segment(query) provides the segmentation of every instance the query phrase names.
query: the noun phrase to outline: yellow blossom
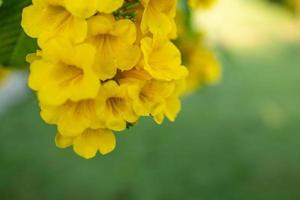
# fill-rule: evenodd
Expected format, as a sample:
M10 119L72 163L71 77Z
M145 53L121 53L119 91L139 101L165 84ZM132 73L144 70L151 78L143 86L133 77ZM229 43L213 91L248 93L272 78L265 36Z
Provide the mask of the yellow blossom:
M78 43L82 42L86 38L87 30L87 23L85 19L88 16L93 14L93 11L81 11L73 5L71 0L67 1L69 6L65 6L65 0L34 0L32 5L24 8L22 16L22 26L26 33L30 36L34 38L38 38L39 43L43 43L49 39L58 36L62 36L68 38L73 42ZM81 10L93 10L93 8L87 8L94 3L84 4L86 6ZM70 11L66 8L68 7L72 10Z
M161 80L169 81L175 79L173 80L178 80L186 77L188 73L187 69L181 65L181 56L180 52L172 42L168 41L158 43L153 41L154 40L146 36L141 42L141 47L143 55L144 61L144 69L151 75L156 79Z
M194 91L200 87L204 85L210 85L215 84L221 79L221 75L222 73L220 64L213 52L206 48L196 47L193 52L189 52L191 53L186 57L187 61L186 65L188 66L189 74L189 75L186 80L186 93L190 93Z
M162 108L163 110L164 104L165 99L169 97L172 93L174 89L174 85L173 82L160 81L154 80L151 80L142 82L140 81L135 83L130 86L129 87L129 93L130 97L132 100L132 105L134 110L138 115L143 116L147 116L154 115L157 113L161 112Z
M40 101L47 105L60 105L68 100L77 101L84 99L96 97L100 86L100 82L92 68L94 63L95 51L92 45L82 44L74 47L64 40L56 41L56 40L48 43L44 49L42 59L39 59L31 63L29 81L29 85L32 89L37 91Z
M73 148L76 153L81 156L87 159L93 158L96 155L97 151L104 155L113 151L116 145L116 139L114 134L110 131L106 129L87 129L80 135L76 137L66 137L62 135L59 132L56 136L55 141L57 146L61 148L66 148L73 145Z
M185 82L184 80L180 80L173 83L174 85L174 89L170 91L169 95L165 97L162 105L160 110L157 110L157 112L153 113L152 114L156 123L161 124L163 123L165 117L166 117L172 122L174 122L177 116L181 109L181 103L180 98L185 90Z
M72 137L80 135L85 130L89 128L94 129L105 128L104 123L98 118L97 113L98 108L95 100L91 99L87 99L89 100L84 100L77 102L68 101L62 105L58 106L49 106L41 104L41 116L47 123L52 124L57 124L58 130L63 136L68 137Z
M137 45L134 45L136 38L136 31L135 26L133 22L129 20L120 20L116 21L112 15L97 15L89 20L89 32L87 42L95 46L96 47L96 51L95 70L101 80L109 79L115 76L117 72L117 69L124 71L130 69L136 65L140 57L140 51Z
M161 38L172 38L176 37L176 25L174 20L176 13L177 0L142 0L141 2L144 7L144 11L141 23L141 28L143 33L145 34L149 32L153 34L156 39L156 37Z
M155 121L159 124L162 123L165 116L171 121L174 121L181 107L179 98L182 94L185 89L184 79L180 81L162 81L150 79L146 72L139 70L131 70L131 71L123 73L125 76L121 78L120 82L126 85L128 89L128 94L132 101L132 105L134 110L137 115L142 116L153 116Z
M101 89L97 98L98 108L98 115L100 119L104 121L106 127L112 130L117 131L122 131L126 129L128 123L134 123L138 120L138 116L134 112L132 108L130 100L127 93L127 89L124 85L119 85L114 81L109 81L104 83Z

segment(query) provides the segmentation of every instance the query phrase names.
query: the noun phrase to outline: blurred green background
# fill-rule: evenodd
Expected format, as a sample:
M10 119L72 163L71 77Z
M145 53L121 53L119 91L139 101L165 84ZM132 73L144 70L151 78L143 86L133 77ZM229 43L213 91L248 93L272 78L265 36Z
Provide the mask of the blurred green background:
M252 52L244 55L228 55L220 50L220 58L223 64L224 72L223 81L217 86L203 89L197 93L184 99L182 111L176 123L166 123L159 127L150 120L144 120L126 132L118 134L118 145L115 151L107 156L98 156L91 160L84 160L73 153L71 149L63 150L57 149L53 142L55 128L47 125L39 118L39 112L36 99L32 93L22 102L8 109L6 113L0 117L0 200L22 199L27 200L41 199L45 200L62 199L150 200L175 200L179 199L216 200L300 200L300 194L300 91L300 44L281 45L278 52L264 54Z

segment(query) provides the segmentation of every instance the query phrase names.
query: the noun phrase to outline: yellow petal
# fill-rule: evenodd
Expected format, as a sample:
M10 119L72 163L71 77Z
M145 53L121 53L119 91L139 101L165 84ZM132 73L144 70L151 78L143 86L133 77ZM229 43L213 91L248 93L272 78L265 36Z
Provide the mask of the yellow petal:
M106 154L110 152L115 149L116 142L114 134L111 131L100 129L96 130L86 130L83 134L78 137L74 139L73 148L76 153L81 156L87 159L93 158L96 154L98 150L103 154Z
M72 13L74 15L80 18L86 19L92 16L96 13L97 8L98 0L89 0L88 2L85 0L65 0L65 5L68 11Z
M106 130L102 130L100 134L99 132L98 149L100 152L100 153L104 155L109 153L115 149L116 143L116 139L114 134L110 131Z
M144 38L141 42L141 47L144 57L145 62L144 69L155 78L159 80L166 80L166 81L183 79L188 75L188 71L185 67L181 65L181 56L179 51L173 43L168 41L163 43L158 44L153 42L152 38Z
M132 21L126 20L120 20L116 22L111 15L99 15L89 20L89 27L91 27L89 34L88 42L96 47L96 59L94 69L97 73L99 78L104 81L113 78L116 74L118 69L122 70L122 71L131 69L138 63L140 56L140 52L139 47L133 44L136 39L136 30L134 25Z
M177 115L180 111L181 107L181 103L179 99L177 98L170 98L172 99L168 99L166 106L166 111L165 113L167 118L172 122L174 122L177 116Z
M66 148L72 145L73 143L73 138L69 137L65 137L63 136L59 133L57 133L55 137L55 143L58 148Z
M125 0L99 0L98 11L101 12L106 13L108 14L113 12L120 8L123 5L124 1Z

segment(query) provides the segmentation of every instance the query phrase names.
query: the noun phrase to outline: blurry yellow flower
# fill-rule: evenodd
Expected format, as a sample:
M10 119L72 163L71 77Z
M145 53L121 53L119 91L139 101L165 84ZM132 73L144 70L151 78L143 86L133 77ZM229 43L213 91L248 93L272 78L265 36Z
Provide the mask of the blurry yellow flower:
M74 2L74 1L69 0L66 7L63 0L34 0L32 5L24 8L22 16L22 26L26 33L30 36L34 38L38 38L39 43L43 43L49 39L58 36L63 36L70 39L73 42L79 43L83 41L86 37L87 31L87 23L85 19L88 16L93 14L94 12L88 10L93 10L93 8L87 8L94 4L84 4L88 7L81 9L84 11L80 11ZM69 7L71 11L67 10L67 7ZM84 10L87 9L88 11Z
M142 0L141 2L144 7L144 11L141 23L141 28L143 33L145 34L149 32L153 34L156 39L156 37L161 38L172 38L176 37L176 25L174 21L175 15L176 17L176 12L177 0Z
M106 129L97 129L95 130L91 129L87 129L80 135L76 137L66 137L62 135L59 132L56 136L55 141L57 146L61 148L66 148L73 145L73 148L76 153L81 156L87 159L93 158L96 155L97 151L104 155L109 153L114 150L114 149L116 145L116 139L114 134L110 131Z
M98 115L100 119L104 121L105 126L109 129L116 131L122 131L126 129L128 123L134 123L138 120L138 116L134 112L132 108L130 100L127 93L127 89L124 85L119 85L114 81L109 81L104 83L101 89L97 98L98 108Z
M159 43L155 43L152 38L146 37L141 42L141 47L143 55L144 61L144 69L151 75L156 79L161 80L169 81L175 79L173 80L178 80L184 78L188 75L188 71L185 67L181 65L181 56L180 52L172 42L168 41Z
M205 48L204 48L199 47L194 49L194 52L191 52L186 59L187 59L187 61L186 65L187 65L189 71L189 75L186 80L187 81L186 92L189 93L194 91L200 87L204 85L209 85L217 83L221 78L222 71L219 62L213 52Z
M43 53L43 58L35 61L31 64L30 69L29 84L30 88L38 92L39 99L43 104L50 105L60 105L68 100L77 101L84 99L96 97L101 83L92 68L94 63L95 51L92 45L82 44L74 47L64 40L58 41L55 40L48 43L45 47Z
M188 2L189 6L190 6L195 9L198 8L209 8L217 1L215 0L188 0Z
M88 20L89 26L89 36L87 42L95 46L96 48L96 52L95 69L100 79L104 80L112 78L116 75L118 69L123 71L130 69L136 65L140 57L140 51L137 45L134 45L136 38L136 30L135 26L133 22L129 20L120 20L116 21L112 15L98 15Z

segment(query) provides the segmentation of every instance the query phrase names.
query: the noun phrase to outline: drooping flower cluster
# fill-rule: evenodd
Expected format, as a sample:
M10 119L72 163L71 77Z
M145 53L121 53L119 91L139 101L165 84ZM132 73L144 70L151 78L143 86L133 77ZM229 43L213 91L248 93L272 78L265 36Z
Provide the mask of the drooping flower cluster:
M42 118L48 123L56 125L58 130L55 140L58 147L64 148L72 146L75 152L85 158L93 158L98 151L102 154L106 154L112 151L115 147L116 140L113 132L124 131L127 127L135 124L142 117L153 117L158 124L162 123L165 117L173 122L180 110L180 100L188 73L187 69L182 65L180 52L170 40L176 38L177 30L175 21L177 0L91 0L87 3L83 0L33 0L32 4L23 10L22 26L27 34L33 38L37 38L40 49L34 54L29 55L27 59L31 64L30 68L29 85L37 94L40 105Z

